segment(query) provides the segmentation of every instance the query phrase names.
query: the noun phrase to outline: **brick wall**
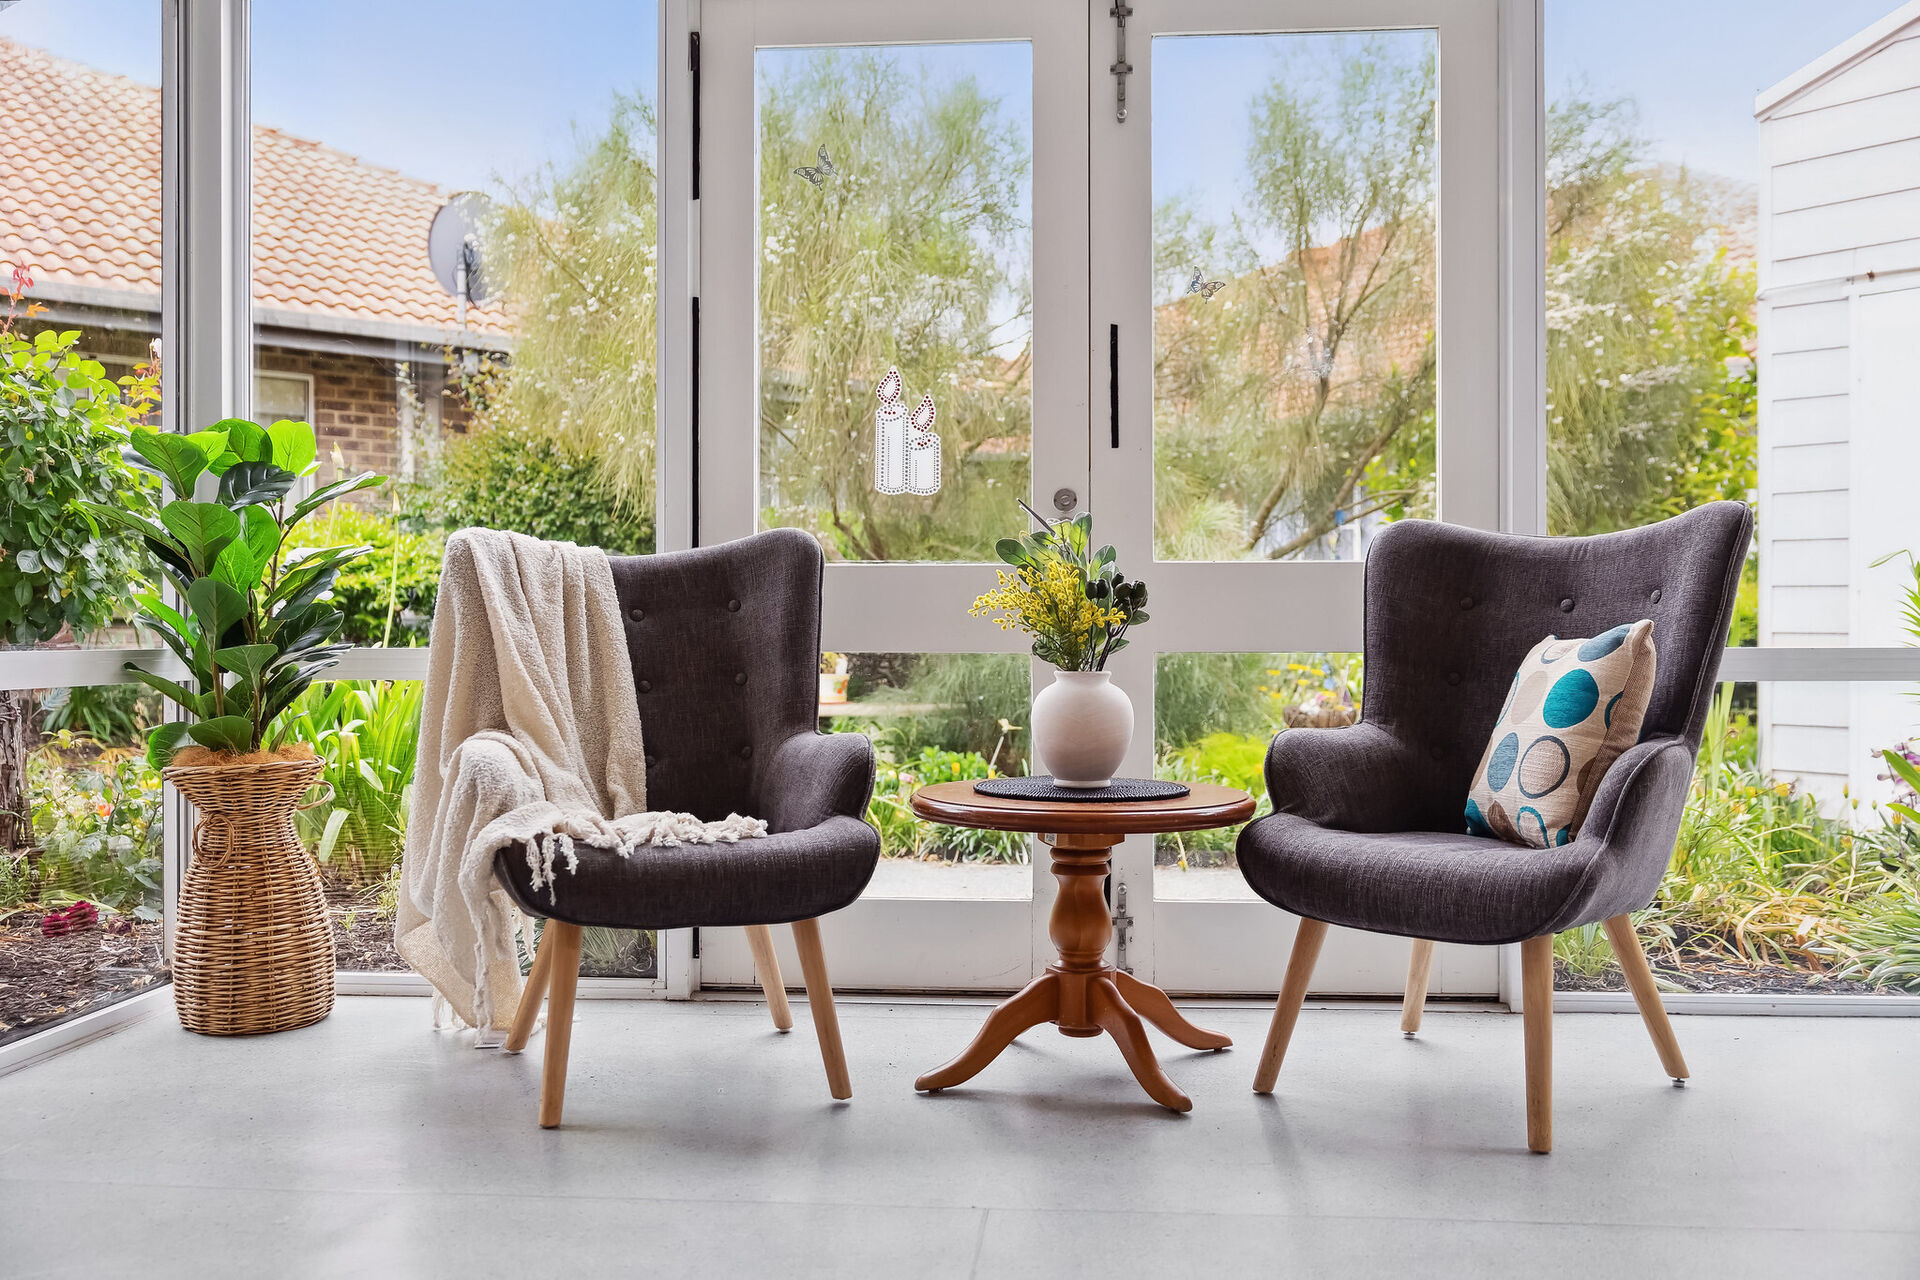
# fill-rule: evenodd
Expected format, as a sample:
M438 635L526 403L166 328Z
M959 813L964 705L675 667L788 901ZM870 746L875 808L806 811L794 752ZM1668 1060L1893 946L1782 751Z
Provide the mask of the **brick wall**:
M322 462L319 477L322 483L335 477L331 456L337 446L350 472L368 470L396 476L401 464L400 429L404 390L397 363L369 357L310 352L263 346L256 348L256 366L260 371L306 374L314 380L312 417ZM422 379L414 393L423 401L419 430L424 434L437 406L442 429L463 434L469 421L465 404L455 393L437 390L425 364L415 366ZM425 402L437 397L438 406Z

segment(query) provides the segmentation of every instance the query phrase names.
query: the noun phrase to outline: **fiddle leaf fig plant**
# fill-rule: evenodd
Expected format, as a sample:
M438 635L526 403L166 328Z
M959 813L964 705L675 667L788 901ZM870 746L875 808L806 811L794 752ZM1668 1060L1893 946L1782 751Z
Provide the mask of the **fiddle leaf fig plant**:
M337 572L372 549L363 545L287 550L291 530L331 500L384 483L385 477L365 472L318 487L304 497L291 497L298 482L315 470L317 451L312 426L284 420L267 427L231 418L183 436L136 428L130 446L178 494L153 516L114 505L80 500L73 505L93 521L135 534L177 594L178 607L149 592L134 596L143 617L187 668L191 688L129 661L126 671L186 710L192 718L160 725L149 734L148 760L162 769L188 743L243 754L276 746L275 722L320 672L337 664L344 615L329 602ZM194 501L195 487L207 476L217 477L214 501Z

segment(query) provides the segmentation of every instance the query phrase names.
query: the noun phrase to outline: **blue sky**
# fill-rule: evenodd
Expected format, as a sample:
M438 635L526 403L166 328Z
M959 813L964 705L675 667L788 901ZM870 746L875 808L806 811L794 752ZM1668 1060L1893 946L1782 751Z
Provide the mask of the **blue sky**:
M513 176L570 148L572 121L599 121L615 91L653 93L656 70L654 4L637 0L368 0L253 0L255 109L258 120L454 187L485 185L492 175ZM1583 82L1593 94L1637 98L1644 130L1659 157L1742 178L1756 173L1753 95L1897 7L1892 0L1548 0L1547 79L1550 94ZM1156 189L1216 192L1206 205L1230 203L1244 152L1247 98L1275 72L1274 41L1224 37L1160 41L1161 107L1177 98L1206 127L1184 131L1182 144L1158 149ZM158 0L25 0L0 13L0 33L152 83L158 71ZM964 56L969 70L1019 104L1017 116L1030 117L1028 58L1011 50L997 56Z

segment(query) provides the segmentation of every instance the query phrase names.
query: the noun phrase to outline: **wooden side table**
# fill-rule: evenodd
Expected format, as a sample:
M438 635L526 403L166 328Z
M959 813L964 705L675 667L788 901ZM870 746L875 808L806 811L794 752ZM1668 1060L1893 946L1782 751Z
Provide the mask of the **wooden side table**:
M1052 850L1051 870L1060 885L1048 928L1059 957L1041 976L996 1008L964 1052L947 1064L918 1078L915 1089L933 1092L966 1081L995 1059L1021 1032L1043 1022L1054 1022L1062 1034L1079 1038L1111 1034L1140 1084L1154 1100L1181 1113L1192 1109L1191 1099L1174 1085L1159 1066L1141 1022L1144 1017L1177 1042L1195 1049L1224 1049L1232 1043L1227 1036L1196 1027L1180 1014L1164 991L1108 964L1104 955L1113 930L1103 889L1111 867L1111 850L1127 834L1198 830L1235 824L1252 816L1255 805L1248 793L1220 785L1192 784L1189 795L1175 799L1110 803L1006 799L976 794L970 781L921 786L912 797L912 808L923 819L952 825L1039 834Z

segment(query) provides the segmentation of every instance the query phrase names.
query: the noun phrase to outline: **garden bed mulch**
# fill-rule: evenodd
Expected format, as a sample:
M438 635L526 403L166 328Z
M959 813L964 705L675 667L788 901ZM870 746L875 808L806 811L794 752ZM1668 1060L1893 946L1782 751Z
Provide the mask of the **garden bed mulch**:
M1858 980L1837 978L1829 974L1775 964L1732 961L1722 958L1688 957L1682 967L1654 962L1653 971L1663 990L1696 993L1757 995L1895 995L1912 994L1894 986L1875 986ZM1555 990L1564 992L1627 991L1624 975L1612 965L1602 974L1591 978L1571 973L1564 962L1555 961Z
M342 972L407 972L410 967L399 955L393 943L394 918L379 909L375 901L362 893L330 884L327 888L328 907L336 951L336 969Z
M0 1044L8 1043L49 1025L112 1004L164 981L168 973L162 957L162 927L156 923L135 923L131 934L115 935L95 926L61 937L47 938L40 932L41 912L20 910L0 922Z

